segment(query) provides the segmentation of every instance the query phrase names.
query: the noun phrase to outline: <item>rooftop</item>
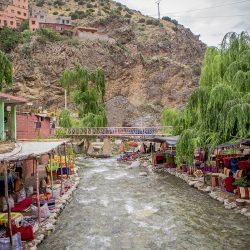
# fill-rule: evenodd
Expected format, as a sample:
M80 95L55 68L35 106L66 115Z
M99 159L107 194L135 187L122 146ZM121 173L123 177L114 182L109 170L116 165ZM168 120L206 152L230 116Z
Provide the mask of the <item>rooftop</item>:
M28 99L23 98L14 96L8 94L2 93L0 93L0 100L4 101L4 103L13 104L22 104L30 102L28 100Z

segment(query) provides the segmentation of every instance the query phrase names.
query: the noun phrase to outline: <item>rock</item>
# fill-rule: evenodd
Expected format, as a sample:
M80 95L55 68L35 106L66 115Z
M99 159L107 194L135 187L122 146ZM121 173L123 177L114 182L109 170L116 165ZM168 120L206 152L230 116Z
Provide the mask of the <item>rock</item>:
M132 169L133 168L138 168L140 165L140 161L136 161L134 162L130 165Z
M248 212L248 209L246 208L242 208L240 211L241 214L244 214Z
M47 223L45 227L47 231L52 231L56 228L55 227L53 224L49 223L48 224Z
M211 186L207 186L204 190L206 192L210 192L211 190Z
M148 176L148 173L146 172L141 172L140 171L139 176Z

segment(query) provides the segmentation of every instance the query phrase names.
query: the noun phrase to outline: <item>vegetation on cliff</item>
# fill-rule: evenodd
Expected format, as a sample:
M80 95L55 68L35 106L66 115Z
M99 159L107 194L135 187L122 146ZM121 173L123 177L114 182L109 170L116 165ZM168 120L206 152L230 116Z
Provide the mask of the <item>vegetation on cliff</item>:
M2 91L3 87L9 86L8 87L12 85L13 81L12 76L12 65L11 63L5 54L0 50L0 91Z
M180 135L180 139L177 145L177 160L179 164L185 162L189 165L193 165L193 154L196 147L201 146L204 148L208 145L212 148L216 145L224 142L250 136L250 63L250 39L248 34L244 32L238 35L235 33L228 33L223 40L220 49L216 48L208 48L205 57L199 86L191 95L186 107L175 120L175 133Z
M78 110L79 115L79 119L78 126L89 127L103 127L107 125L107 119L104 102L103 98L104 98L106 87L106 81L104 71L101 69L97 69L93 72L78 65L72 70L67 68L63 73L60 80L62 84L69 94L73 93L72 94L74 102ZM69 127L75 123L69 121L69 112L63 110L61 117L61 126L65 127Z

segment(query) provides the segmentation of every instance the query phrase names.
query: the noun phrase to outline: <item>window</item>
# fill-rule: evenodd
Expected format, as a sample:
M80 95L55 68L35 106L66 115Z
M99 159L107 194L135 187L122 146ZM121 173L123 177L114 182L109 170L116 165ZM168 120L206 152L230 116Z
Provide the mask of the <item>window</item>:
M8 21L4 20L4 26L7 26L7 22Z
M10 21L10 25L13 25L14 24L13 21Z
M27 15L24 11L24 16L28 16Z
M21 15L21 12L19 11L16 13L19 15Z
M69 20L66 20L66 23L69 24Z
M36 23L36 21L32 21L32 25L35 25Z
M15 13L15 12L12 8L11 13Z

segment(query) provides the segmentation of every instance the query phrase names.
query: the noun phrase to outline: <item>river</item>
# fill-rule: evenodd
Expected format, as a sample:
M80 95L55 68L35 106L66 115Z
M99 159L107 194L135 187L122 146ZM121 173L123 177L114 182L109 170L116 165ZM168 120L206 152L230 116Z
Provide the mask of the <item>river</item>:
M86 165L80 170L81 180L79 187L76 191L72 201L65 209L60 216L55 231L39 246L39 250L58 250L121 249L180 250L184 249L191 250L234 250L245 250L250 249L250 221L245 217L230 210L226 210L222 204L212 199L208 195L188 186L185 182L173 176L150 173L148 177L140 177L139 174L142 169L128 169L125 164L118 163L115 159L95 160L80 160Z

